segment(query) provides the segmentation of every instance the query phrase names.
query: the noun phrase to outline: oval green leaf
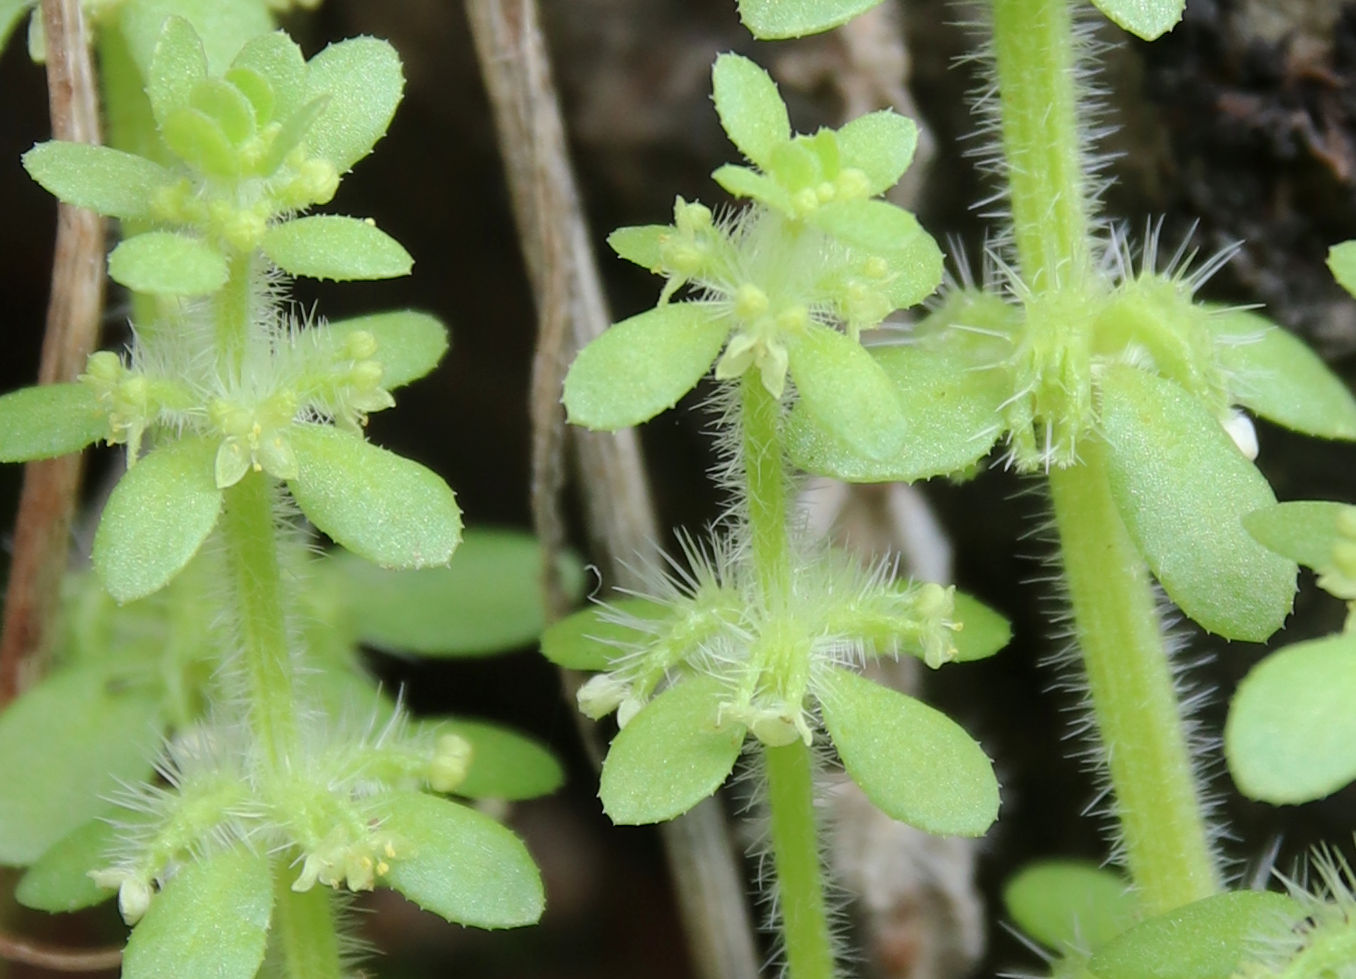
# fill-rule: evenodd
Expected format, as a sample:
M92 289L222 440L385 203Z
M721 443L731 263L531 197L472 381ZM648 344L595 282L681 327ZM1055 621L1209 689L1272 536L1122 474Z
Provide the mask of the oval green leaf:
M23 155L23 165L33 179L55 196L66 203L90 209L104 215L124 219L143 219L149 216L152 199L158 189L172 182L172 175L157 163L135 155L107 147L73 142L49 141L36 146Z
M108 433L108 421L89 387L78 383L59 383L24 388L0 397L0 462L19 462L56 457L80 450Z
M952 635L956 653L953 662L967 662L989 657L1005 647L1012 638L1011 625L1005 617L966 593L955 591L953 595L953 618L962 627Z
M1276 502L1266 480L1239 450L1215 418L1175 383L1135 368L1118 366L1106 370L1101 383L1101 428L1107 443L1111 491L1128 531L1165 591L1185 613L1208 631L1233 639L1262 641L1278 629L1289 612L1295 588L1296 564L1264 548L1243 529L1243 515Z
M93 819L74 829L46 851L36 863L20 878L15 891L15 899L25 907L55 913L66 913L94 906L114 896L117 890L100 886L90 877L89 872L107 865L109 853L118 839L119 830L107 819Z
M372 37L359 37L331 44L309 61L308 68L309 100L323 96L330 97L324 110L311 129L306 141L310 154L329 160L341 175L371 152L375 144L387 131L403 93L404 79L400 58L389 43Z
M1314 570L1324 570L1332 565L1334 545L1341 539L1338 528L1338 517L1345 510L1356 509L1347 504L1327 501L1292 501L1269 506L1245 515L1243 521L1245 529L1257 540L1272 551Z
M725 53L717 57L712 70L713 98L721 124L731 141L748 160L764 170L768 170L775 148L791 139L791 129L786 107L781 98L776 85L766 71L749 59L733 53Z
M269 228L260 243L260 249L278 266L291 275L340 281L385 279L409 274L413 264L413 258L396 240L377 228L372 221L336 215L316 215L287 221Z
M544 908L544 895L539 873L523 843L509 830L482 813L444 799L420 793L392 793L375 802L374 807L383 817L382 829L394 836L397 853L382 883L423 908L455 923L487 929L516 927L536 923Z
M1326 263L1338 283L1349 293L1356 297L1356 241L1346 241L1330 247Z
M411 310L403 310L362 316L333 322L320 329L321 335L339 343L352 333L360 331L371 333L377 342L376 360L383 366L381 385L389 391L423 377L434 370L449 348L448 330L438 318L429 314Z
M831 668L824 672L818 694L826 727L849 775L880 810L895 819L936 835L982 836L996 819L999 806L999 789L992 765L982 748L957 724L938 710L845 669Z
M840 149L842 166L860 169L868 176L868 196L880 195L897 183L912 161L917 144L917 126L912 120L888 109L873 112L849 121L836 134Z
M738 10L742 21L755 37L765 40L793 38L826 31L839 26L856 16L878 5L882 0L739 0Z
M1182 18L1186 0L1092 0L1095 6L1109 19L1124 30L1146 41L1152 41L1173 28Z
M1008 913L1023 933L1055 951L1073 949L1085 953L1094 951L1132 925L1137 914L1137 904L1130 884L1115 873L1088 862L1069 860L1049 860L1026 866L1005 883L1002 899Z
M416 568L447 563L461 539L461 516L452 491L440 477L419 464L372 445L359 436L324 425L293 425L288 432L298 462L298 475L286 483L303 512L314 525L345 548L386 568Z
M1240 683L1232 702L1225 730L1225 752L1233 778L1245 796L1274 804L1297 804L1326 797L1356 779L1356 677L1356 635L1342 634L1287 646L1258 663Z
M710 308L694 301L663 305L614 324L579 352L565 379L563 400L571 422L590 429L615 430L642 423L672 406L701 380L717 356L731 327L728 320L714 317Z
M212 293L224 286L228 276L227 262L221 252L207 242L187 235L162 231L153 231L137 235L120 243L108 257L109 275L116 281L134 291L154 294L191 296Z
M645 706L613 740L602 767L599 795L605 811L615 824L649 824L675 818L714 793L729 776L743 744L745 731L742 725L717 726L718 702L727 691L718 678L698 675L670 687Z
M263 961L273 905L273 887L268 856L251 852L242 845L196 858L175 875L152 900L148 912L133 930L123 955L123 979L162 979L193 976L202 979L253 979Z
M806 331L788 344L789 367L807 423L824 432L826 439L843 446L849 451L879 463L896 457L904 446L907 423L893 385L875 359L855 340L837 331L819 324L811 324Z
M131 8L161 6L161 11L132 9L122 18L122 28L134 56L145 69L145 51L150 49L149 70L145 70L146 92L158 127L164 125L173 109L187 105L193 86L207 75L207 59L199 34L183 16L169 16L165 4L140 4Z
M1230 373L1230 394L1236 401L1260 416L1292 430L1317 437L1347 440L1356 439L1356 401L1345 385L1302 340L1254 312L1243 310L1216 311L1206 321L1215 337L1221 363Z
M214 481L214 463L219 443L203 437L190 437L160 446L135 463L118 482L103 511L93 544L92 563L109 593L121 604L150 594L167 584L193 557L216 524L223 494Z
M439 718L418 722L419 728L436 734L453 733L466 739L472 746L470 767L464 780L454 791L455 795L476 799L502 799L511 801L534 798L553 792L563 784L564 772L552 754L535 739L492 723L460 718Z
M547 625L541 591L542 557L540 545L532 535L512 530L468 529L448 567L406 571L387 571L362 560L337 558L336 565L341 571L347 612L355 623L358 641L386 650L415 652L427 656L479 656L521 647L535 642ZM582 570L573 559L562 566L565 586L574 598L582 584Z
M1247 954L1256 950L1256 942L1271 933L1278 938L1288 933L1292 924L1305 916L1296 903L1285 895L1261 891L1242 891L1216 895L1144 921L1115 938L1095 954L1089 964L1090 973L1100 979L1230 979Z
M23 865L35 862L45 851L82 824L108 810L106 799L122 786L148 779L163 731L157 699L147 691L121 688L100 671L73 669L55 673L13 702L0 716L0 769L6 776L0 788L0 864Z
M595 605L572 614L551 625L542 635L541 650L544 656L557 665L570 669L586 671L605 671L611 669L613 659L651 638L654 633L634 628L627 620L659 622L669 614L668 607L649 598L634 596L609 600L603 605Z
M246 42L232 61L232 67L251 71L268 81L272 103L271 110L261 123L275 120L283 124L304 103L305 86L307 71L304 57L300 47L281 30L257 35Z
M674 228L669 225L624 226L615 230L608 236L607 243L618 256L656 274L660 274L663 264L661 247L665 237L674 233Z

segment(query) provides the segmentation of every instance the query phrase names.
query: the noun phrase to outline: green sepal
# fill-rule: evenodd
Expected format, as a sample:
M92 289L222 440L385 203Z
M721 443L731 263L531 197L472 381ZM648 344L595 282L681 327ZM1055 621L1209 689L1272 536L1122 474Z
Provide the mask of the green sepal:
M327 214L299 218L269 227L260 243L259 248L280 268L292 275L340 281L385 279L409 274L413 264L413 258L396 240L379 229L369 220Z
M24 865L32 863L73 829L108 810L106 799L124 785L135 784L149 777L163 730L157 699L146 691L122 688L99 669L70 669L50 675L0 713L0 770L6 774L0 789L0 865Z
M166 10L157 17L154 12L124 16L122 26L135 59L143 51L152 22L154 26L153 52L146 72L146 92L158 127L163 127L174 109L187 105L194 85L208 74L207 58L201 38L189 21L180 16L165 16ZM132 4L132 9L142 5Z
M389 43L375 38L361 37L341 41L326 48L308 62L308 100L326 95L330 97L323 112L312 128L306 142L310 154L328 160L341 175L370 153L378 140L386 133L403 94L404 78L399 57Z
M162 295L192 296L209 294L221 288L227 281L228 269L225 257L219 250L205 241L188 235L165 231L151 231L123 240L111 253L108 260L109 276L132 291Z
M15 900L23 906L52 913L67 913L100 904L117 894L115 889L101 886L90 877L89 871L107 866L110 851L118 839L121 831L107 819L97 818L81 824L44 852L19 880L15 890ZM119 821L125 817L119 813Z
M855 340L838 331L817 323L810 323L803 333L788 341L789 368L798 393L798 403L812 424L826 433L829 439L868 459L881 461L894 458L904 446L907 424L893 385L874 358Z
M1339 243L1330 248L1326 263L1337 282L1350 294L1356 297L1356 240Z
M1297 804L1326 797L1356 779L1356 711L1356 634L1345 633L1287 646L1258 663L1240 683L1232 702L1224 733L1226 757L1236 784L1247 797L1274 804Z
M615 824L632 825L654 823L675 818L714 793L730 775L743 743L746 728L739 724L717 725L719 700L728 691L719 679L709 675L685 679L657 695L614 737L602 767L599 794L605 812Z
M154 593L170 581L195 555L216 524L221 508L222 492L214 482L214 466L219 442L205 437L189 437L159 446L129 468L118 482L104 508L93 543L92 562L108 592L121 604Z
M381 385L391 391L424 376L435 369L449 348L448 330L439 319L429 314L411 310L400 310L357 317L331 322L316 331L319 344L332 347L339 345L352 333L360 331L371 333L377 342L376 360L382 365Z
M722 126L732 142L750 162L765 170L770 167L773 154L777 147L791 139L791 129L786 107L775 84L767 72L750 59L731 53L718 55L712 70L713 99Z
M253 979L263 962L274 897L269 858L239 845L193 859L168 881L153 899L144 917L133 930L123 956L123 979L163 979L173 976L211 977L215 979Z
M611 669L613 659L631 648L652 638L653 632L640 630L612 620L617 617L655 622L656 626L669 615L669 607L645 597L634 596L609 600L605 605L594 605L574 613L551 625L541 637L541 653L556 665L575 670L600 672Z
M1263 641L1279 628L1292 607L1296 565L1261 546L1243 528L1243 515L1276 502L1269 485L1214 418L1175 383L1132 367L1114 366L1107 369L1101 381L1101 430L1107 443L1111 492L1131 537L1167 594L1188 616L1209 631L1233 639Z
M888 458L874 459L864 455L806 419L803 407L792 409L787 428L788 449L795 464L807 471L854 482L913 481L967 469L986 456L1001 433L999 407L1010 392L1002 371L975 368L961 352L925 346L871 347L870 352L890 380L908 428L897 451Z
M806 218L814 226L846 243L886 258L894 277L889 286L889 295L896 308L907 308L920 302L935 291L943 278L944 257L934 239L921 226L914 215L884 200L851 200L822 206Z
M851 120L838 130L836 134L844 166L859 169L865 173L868 179L866 194L873 197L883 193L897 183L912 162L917 142L917 128L914 121L886 108Z
M536 923L544 907L544 894L539 873L523 843L512 832L483 813L444 799L420 793L389 793L372 804L382 821L381 828L395 840L396 854L382 883L425 909L453 923L488 929L517 927Z
M1124 30L1146 41L1152 41L1169 31L1181 20L1187 0L1092 0L1093 4L1109 19Z
M66 203L90 209L100 214L126 220L145 219L150 215L152 198L159 189L173 182L173 176L156 162L109 147L74 142L48 141L35 146L22 156L22 162L29 175L45 189Z
M439 718L417 722L419 729L429 731L434 735L452 733L465 738L472 746L471 762L465 778L454 790L455 795L473 799L501 799L511 801L535 798L553 792L563 784L564 772L552 754L535 739L492 723L460 718Z
M1003 891L1003 902L1007 912L1022 933L1055 951L1070 949L1091 953L1129 928L1137 917L1137 903L1130 884L1115 873L1088 862L1072 860L1045 860L1026 866L1006 882Z
M1347 440L1356 440L1356 400L1342 382L1302 340L1257 314L1242 309L1215 312L1205 320L1214 335L1222 366L1230 373L1230 396L1258 415L1284 427L1316 437Z
M542 555L540 545L531 534L509 530L468 529L447 568L428 568L416 571L388 571L361 560L336 556L335 563L341 574L345 610L354 622L356 639L368 645L395 652L406 651L434 657L482 656L534 643L547 625L541 594ZM560 566L568 596L577 597L583 582L582 570L576 560L566 559Z
M56 457L77 451L108 434L108 422L91 389L81 383L57 383L23 388L0 397L0 462L19 462Z
M817 691L825 725L848 773L877 808L894 819L938 835L982 836L996 819L999 806L999 788L991 763L978 743L945 714L917 700L876 683L852 671L831 666L820 677Z
M382 566L396 568L416 568L447 563L461 539L461 516L452 491L440 477L421 465L369 443L360 436L323 425L293 425L288 432L298 464L298 474L286 484L305 515L319 529L347 549Z
M268 81L273 103L267 120L261 117L261 124L269 120L284 122L305 104L304 93L307 77L307 69L303 53L298 45L281 30L257 35L246 42L232 61L232 67L253 71Z
M675 228L670 225L644 225L623 227L615 230L607 237L607 243L618 256L656 274L662 272L662 243L666 236L673 235Z
M1328 570L1334 564L1334 546L1345 537L1340 533L1338 523L1339 515L1348 510L1356 510L1352 505L1327 501L1291 501L1262 508L1243 517L1244 527L1253 537L1269 549L1293 561L1317 571Z
M738 8L741 20L749 31L757 38L767 40L794 38L826 31L842 25L854 17L878 5L882 0L739 0Z
M731 326L728 320L714 317L710 308L698 302L665 304L612 325L578 353L565 379L563 400L571 422L590 429L615 430L639 424L672 407L701 380L720 351Z
M962 627L951 636L956 652L952 662L968 662L986 658L993 655L1008 645L1012 636L1011 626L1007 618L965 592L955 591L953 595L953 618Z
M1282 894L1262 891L1241 891L1214 895L1144 921L1108 942L1089 961L1089 972L1100 979L1229 979L1256 947L1255 941L1268 934L1287 934L1290 926L1305 916L1294 900Z

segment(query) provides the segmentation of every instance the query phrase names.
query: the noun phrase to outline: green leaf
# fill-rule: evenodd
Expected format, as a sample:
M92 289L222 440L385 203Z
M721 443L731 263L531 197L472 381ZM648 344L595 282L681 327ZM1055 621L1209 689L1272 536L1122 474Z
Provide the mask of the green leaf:
M1292 899L1280 894L1261 891L1242 891L1215 895L1144 921L1115 938L1096 953L1089 964L1090 972L1100 979L1229 979L1246 956L1255 951L1255 942L1269 932L1283 934L1304 914Z
M335 561L343 574L344 606L356 624L356 638L367 644L391 651L408 651L427 656L479 656L532 644L547 626L541 593L542 557L540 545L532 535L512 530L468 529L448 567L408 571L388 571L356 559ZM575 597L582 586L582 570L575 561L565 561L562 568L567 589Z
M269 119L281 122L288 120L305 102L304 96L307 77L307 68L301 48L281 30L257 35L246 41L232 62L232 68L249 69L266 79L271 90L272 108Z
M998 409L1010 392L1004 372L976 367L959 351L918 346L870 347L873 356L891 382L907 426L899 449L887 459L872 459L806 419L804 409L797 405L788 422L788 447L795 464L808 471L854 482L914 481L966 469L986 456L1002 431Z
M190 100L193 107L215 121L231 144L238 145L253 135L257 127L254 106L237 87L221 79L211 78L198 83L192 91Z
M724 190L737 197L754 199L787 213L794 213L794 204L790 195L774 178L746 167L733 165L723 165L711 173L713 178Z
M114 896L117 891L96 884L87 872L107 865L110 852L119 838L119 829L106 819L93 819L82 824L60 839L20 878L15 891L15 899L25 907L54 913L71 912L96 905Z
M576 357L565 379L563 400L571 422L592 429L614 430L638 424L669 408L701 380L720 351L731 326L728 320L714 317L709 307L693 301L663 305L619 322L591 341Z
M610 600L604 605L594 605L566 617L551 625L541 637L541 653L556 665L575 670L605 671L611 668L613 659L634 644L646 641L653 634L614 620L649 620L659 623L669 614L668 607L647 598L635 596Z
M540 875L523 843L509 830L482 813L444 799L420 793L391 793L373 804L384 817L382 828L395 838L397 853L382 883L429 911L458 924L489 929L515 927L536 923L545 903Z
M298 475L287 484L301 509L314 525L347 549L384 567L409 568L446 564L461 539L461 515L448 484L425 467L366 442L363 438L325 425L293 425L288 432L298 463Z
M883 193L898 182L912 161L917 141L917 128L913 121L888 109L873 112L849 121L836 134L844 167L854 167L865 172L868 178L868 196L875 196Z
M233 180L239 177L242 167L239 153L218 121L198 109L187 106L179 106L169 110L161 126L161 132L165 145L186 164L205 175Z
M739 0L739 12L742 21L755 37L765 40L793 38L826 31L839 26L856 16L878 5L881 0Z
M826 670L818 694L826 727L849 775L877 807L890 817L936 835L982 836L997 817L1000 790L991 763L980 746L954 721L928 705L842 668Z
M1347 504L1325 501L1293 501L1269 506L1245 515L1243 521L1245 529L1257 540L1272 551L1314 570L1325 570L1334 564L1334 545L1343 538L1338 529L1338 518L1343 511L1354 509Z
M741 750L745 732L743 725L716 726L718 702L727 691L719 679L710 675L686 679L662 692L640 711L614 739L602 766L599 795L605 811L615 824L649 824L675 818L715 792L728 777Z
M116 281L134 291L154 294L192 296L215 292L225 284L228 276L227 262L221 252L207 242L187 235L163 231L151 231L123 240L111 253L108 261L109 275Z
M889 284L889 296L895 308L907 308L920 302L935 291L942 280L944 259L935 241L921 226L914 215L884 200L850 200L821 206L806 218L809 223L846 243L879 255L888 259L893 278Z
M619 257L638 265L655 274L659 274L662 269L661 245L665 237L674 233L674 228L669 225L646 225L618 228L607 237L607 243Z
M351 318L330 323L316 331L322 344L338 344L354 332L364 331L372 334L377 342L376 358L382 365L382 386L390 391L425 376L437 366L449 347L447 330L440 320L428 314L410 310L402 310Z
M1356 297L1356 241L1346 241L1331 247L1328 254L1327 265L1337 281L1347 292Z
M1109 367L1102 378L1101 428L1107 443L1111 492L1133 540L1166 592L1188 616L1207 630L1229 638L1262 641L1279 628L1291 608L1296 572L1295 564L1265 549L1244 530L1242 516L1276 501L1266 481L1218 423L1197 401L1172 382L1133 367Z
M1091 0L1105 16L1124 30L1146 41L1152 41L1173 28L1182 18L1186 0Z
M180 16L166 16L168 5L152 4L146 12L134 11L123 17L122 26L133 55L143 67L147 65L144 54L148 47L153 51L146 72L146 91L157 125L163 127L172 111L187 104L194 85L207 76L207 61L200 35L188 21ZM131 8L146 6L135 4Z
M260 243L260 248L272 261L289 274L319 279L346 280L370 280L397 277L409 274L414 260L395 239L378 229L373 221L335 215L316 215L292 220L270 227Z
M1345 633L1287 646L1256 665L1239 685L1233 700L1225 730L1225 751L1235 782L1248 797L1275 804L1296 804L1323 798L1356 779L1356 685L1356 635Z
M440 718L419 722L420 729L429 730L434 734L453 733L465 738L472 746L471 764L465 779L455 790L456 795L474 799L492 798L513 801L533 798L553 792L563 784L564 774L559 764L548 750L534 739L492 723L458 718Z
M56 457L78 451L108 433L108 423L90 388L80 383L59 383L24 388L0 397L0 462L18 462Z
M713 98L722 126L734 145L754 164L765 170L770 166L774 149L791 139L791 129L786 107L780 96L776 85L766 71L749 59L732 53L718 55L712 70Z
M788 345L790 372L808 421L826 433L829 439L868 459L881 461L894 458L903 448L907 422L895 393L895 388L874 358L856 340L823 325L813 323Z
M1206 321L1214 335L1222 365L1230 372L1230 395L1240 403L1262 417L1290 429L1317 437L1348 440L1356 439L1356 401L1343 383L1308 346L1295 336L1255 313L1243 309L1214 312Z
M125 219L145 219L150 215L152 198L160 188L172 182L173 176L156 162L108 147L73 142L49 141L35 146L22 156L23 165L33 179L60 200L104 215Z
M239 845L194 859L167 882L131 934L123 958L123 979L161 979L192 976L196 979L252 979L262 965L273 906L273 887L268 856Z
M961 624L961 629L952 635L956 652L953 662L967 662L989 657L1005 647L1011 639L1011 625L1005 617L966 593L955 591L953 595L954 610L953 615L955 621Z
M4 50L11 35L20 19L33 7L37 0L0 0L0 53Z
M1114 873L1087 862L1070 860L1048 860L1029 865L1008 880L1003 891L1003 901L1008 913L1022 932L1053 950L1075 949L1087 953L1095 950L1126 930L1136 920L1137 906L1130 884Z
M341 175L369 153L388 128L402 96L404 77L399 57L388 42L369 37L344 40L329 46L309 61L309 99L328 94L330 100L306 139L310 154L329 160Z
M121 604L151 594L167 584L193 557L216 524L223 496L214 479L214 462L218 447L217 440L194 436L160 446L134 464L118 482L103 511L93 544L92 563L110 594Z
M29 865L66 834L110 808L105 799L125 784L137 783L150 776L163 725L156 698L145 691L118 687L102 671L69 669L49 676L0 713L0 770L6 774L0 790L0 864Z
M187 89L205 72L215 75L223 73L247 39L269 32L274 28L273 13L267 0L234 0L230 4L218 0L139 0L118 5L119 22L133 56L148 79L158 72L175 69L175 60L167 58L152 62L163 29L169 17L182 18L192 26L203 54L203 62L188 61Z

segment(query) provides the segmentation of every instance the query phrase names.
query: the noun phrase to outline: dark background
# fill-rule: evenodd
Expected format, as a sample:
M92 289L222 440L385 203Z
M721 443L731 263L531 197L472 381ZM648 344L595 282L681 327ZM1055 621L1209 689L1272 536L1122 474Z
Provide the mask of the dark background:
M1156 44L1121 43L1105 57L1112 118L1122 126L1106 143L1117 183L1106 196L1107 211L1139 226L1161 214L1169 250L1193 227L1203 256L1240 238L1244 249L1205 289L1215 301L1265 304L1271 317L1309 338L1348 380L1356 371L1356 305L1334 285L1322 263L1329 245L1356 235L1356 9L1336 4L1190 0L1186 22ZM317 15L290 25L310 55L332 39L366 32L391 39L406 62L408 92L388 138L345 180L331 211L374 217L417 258L411 279L376 284L297 285L297 299L334 318L406 304L436 312L452 327L453 351L437 374L402 392L398 408L372 418L371 438L433 467L449 480L471 523L527 526L528 441L526 395L535 316L513 231L498 152L461 5L435 0L383 4L330 0ZM517 806L510 818L544 866L550 905L541 927L509 935L457 930L383 900L385 914L364 919L365 931L392 953L371 963L379 976L413 975L416 964L476 979L689 975L653 833L612 828L601 815L555 675L530 649L497 660L433 666L374 660L385 676L407 683L415 708L457 710L508 721L548 741L568 761L570 785L554 798ZM732 157L709 104L708 70L715 53L735 48L769 63L783 47L753 44L738 25L731 0L545 0L544 12L583 191L617 318L652 305L659 283L603 253L602 237L616 225L668 221L674 194L721 201L707 173ZM1011 616L1017 640L992 662L942 670L929 689L995 756L1004 785L1004 813L985 844L981 883L992 903L1001 880L1026 859L1055 854L1097 857L1103 852L1097 822L1079 813L1094 791L1060 740L1070 696L1049 692L1056 674L1036 664L1049 650L1046 589L1033 583L1046 545L1020 536L1043 509L1035 486L995 470L963 486L929 485L928 492L956 543L958 583ZM43 75L28 62L20 42L0 58L0 239L1 391L28 383L35 372L49 273L54 205L20 168L18 155L48 133ZM934 0L906 4L915 97L939 149L914 207L934 235L956 234L974 256L984 228L968 206L985 193L960 140L972 128L964 96L977 79L949 65L969 45L962 8ZM1283 869L1318 838L1349 848L1356 792L1283 811L1240 801L1211 748L1205 762L1231 830L1224 849L1244 873L1275 843ZM644 437L664 524L698 529L720 505L703 474L710 460L700 416L675 411L648 424ZM1263 466L1281 498L1355 498L1356 450L1292 437L1259 423ZM1206 732L1219 732L1229 691L1263 651L1259 646L1193 640L1187 658L1207 657L1190 678L1220 691L1201 712ZM1288 641L1340 627L1342 609L1304 576ZM815 87L786 93L798 131L838 121L835 93ZM993 911L992 952L977 974L1035 962L1000 927ZM104 326L109 345L125 339L123 299L113 292ZM0 472L0 523L14 510L18 470ZM78 942L117 932L115 920L91 915ZM105 452L94 460L90 485L105 477L114 460ZM33 915L14 925L34 933L55 927Z

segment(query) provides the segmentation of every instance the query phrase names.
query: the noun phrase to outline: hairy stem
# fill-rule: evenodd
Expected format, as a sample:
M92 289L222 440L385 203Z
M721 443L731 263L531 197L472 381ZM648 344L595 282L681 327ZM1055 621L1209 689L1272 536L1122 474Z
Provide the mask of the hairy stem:
M345 974L336 918L336 895L330 887L316 886L302 892L291 890L288 860L275 858L273 875L275 896L270 940L274 945L279 969L273 974L280 979L331 979Z
M797 739L787 746L764 748L770 817L770 829L777 883L777 900L782 919L788 974L792 979L830 979L834 974L834 963L823 886L815 815L811 749Z
M256 739L274 773L284 771L296 742L296 721L291 661L273 509L273 489L269 476L252 472L226 491L223 522L233 613L238 618L243 670L247 678L250 724Z
M1214 893L1221 884L1209 844L1148 571L1128 535L1111 496L1101 442L1089 441L1083 445L1081 465L1051 472L1049 479L1076 633L1092 697L1092 708L1107 760L1127 863L1146 914L1162 912Z
M787 518L789 498L780 431L781 403L764 388L758 370L748 370L741 381L741 449L754 564L764 599L772 609L783 609L791 599L791 552L789 547Z

